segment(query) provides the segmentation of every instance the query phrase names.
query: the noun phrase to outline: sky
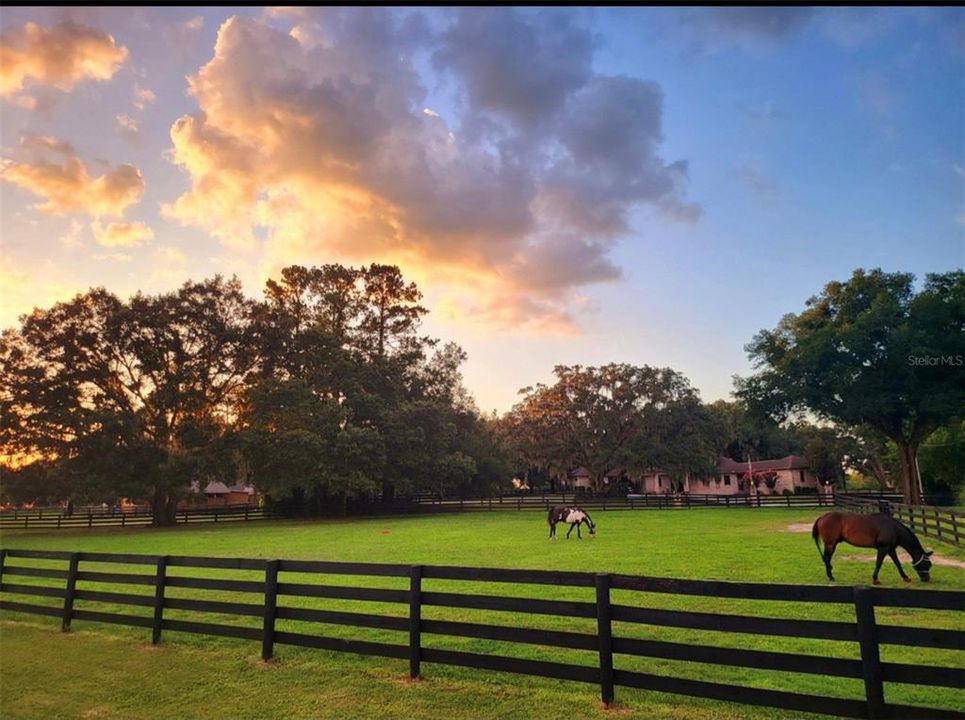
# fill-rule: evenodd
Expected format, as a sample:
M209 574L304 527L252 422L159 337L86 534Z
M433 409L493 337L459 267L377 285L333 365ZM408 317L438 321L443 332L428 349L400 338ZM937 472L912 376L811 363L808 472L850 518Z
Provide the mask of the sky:
M0 17L0 328L16 327L20 315L101 286L119 295L171 292L189 279L236 275L252 298L286 265L393 263L423 291L426 333L465 348L464 382L484 412L507 412L525 387L552 382L554 365L625 363L673 368L687 376L706 402L730 398L733 376L751 372L744 346L834 280L846 280L857 267L926 274L962 268L965 257L965 11L959 8L323 8L7 8Z

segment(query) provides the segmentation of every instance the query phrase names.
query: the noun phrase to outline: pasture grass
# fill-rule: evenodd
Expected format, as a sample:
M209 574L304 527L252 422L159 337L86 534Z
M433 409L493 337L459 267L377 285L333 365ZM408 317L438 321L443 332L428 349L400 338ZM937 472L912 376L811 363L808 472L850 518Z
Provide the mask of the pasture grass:
M404 683L405 662L276 645L276 662L261 664L257 642L166 632L161 646L147 652L148 630L75 621L74 632L62 636L54 619L3 611L0 626L0 713L5 717L125 717L442 717L542 717L573 712L587 717L601 714L596 686L430 664L423 666L424 683ZM138 528L2 534L7 548L233 557L300 559L589 571L729 581L826 584L823 566L809 532L790 532L791 526L814 522L818 509L766 509L595 512L598 537L551 542L542 512L507 512L370 519L210 524L161 530ZM862 681L619 655L616 667L657 674L836 697L863 698ZM614 591L615 604L757 616L854 621L853 606L772 601L748 601ZM857 659L857 644L615 623L613 635ZM686 718L805 717L800 713L745 707L617 687L618 708L606 716ZM595 666L596 653L447 636L423 635L424 646ZM424 606L422 617L595 633L595 620ZM593 589L426 580L424 590L594 601ZM952 708L965 707L965 692L887 683L886 700L897 703ZM965 629L961 613L878 608L879 624ZM278 629L405 644L406 633L279 620ZM960 652L883 645L882 660L960 668ZM873 559L875 551L841 545L834 561L838 585L867 584L873 567L870 562L842 559L844 555ZM406 616L406 605L285 597L284 605ZM406 579L327 576L323 579L299 574L283 580L406 589ZM930 587L914 581L911 588L965 589L965 569L935 564ZM260 603L260 595L170 588L169 596ZM176 574L260 580L259 572L176 569ZM963 550L922 538L938 559L965 561ZM204 620L260 628L260 619L211 614ZM83 608L149 616L151 610L87 602ZM905 587L889 559L879 575L885 586ZM32 714L32 709L65 699L66 715ZM64 567L64 563L8 560L33 566ZM21 596L27 602L57 605L57 600ZM84 588L118 591L118 586L85 583ZM187 619L189 614L166 610L165 617ZM105 564L97 570L135 571ZM37 584L62 585L62 581L31 580ZM182 705L175 713L164 698ZM905 571L916 577L905 556Z

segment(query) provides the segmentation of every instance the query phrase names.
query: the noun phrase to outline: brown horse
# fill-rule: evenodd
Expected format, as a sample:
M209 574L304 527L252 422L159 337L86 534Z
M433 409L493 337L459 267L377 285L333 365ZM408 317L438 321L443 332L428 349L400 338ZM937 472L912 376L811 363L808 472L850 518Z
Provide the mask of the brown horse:
M879 586L878 575L885 556L890 556L904 581L911 581L903 570L896 553L896 547L903 547L912 557L912 565L923 582L930 581L931 551L926 552L917 538L910 529L889 515L879 514L868 515L837 512L828 512L816 520L812 529L812 535L819 552L822 553L818 537L825 545L822 555L828 579L833 581L831 560L838 542L843 541L858 547L877 547L877 560L873 576L873 584Z

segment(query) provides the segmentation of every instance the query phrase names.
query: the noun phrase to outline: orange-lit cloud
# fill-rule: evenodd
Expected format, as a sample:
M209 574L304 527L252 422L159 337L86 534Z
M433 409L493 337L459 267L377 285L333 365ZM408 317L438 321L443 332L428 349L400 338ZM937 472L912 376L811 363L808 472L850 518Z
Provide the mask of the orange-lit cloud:
M44 198L44 202L36 205L37 209L49 213L83 212L95 216L121 216L127 208L138 201L143 193L144 182L138 169L125 163L109 169L102 175L94 177L89 174L87 167L68 143L49 137L27 136L22 139L20 151L27 159L19 161L4 158L0 178L4 181L16 185ZM50 161L51 156L60 161Z
M154 237L153 230L143 222L111 222L105 227L98 221L93 221L90 226L95 240L104 247L137 247Z
M85 80L105 81L110 79L129 57L127 48L117 45L112 37L101 30L69 21L60 23L50 28L44 28L32 22L0 36L0 95L9 96L21 91L29 81L68 92L78 83Z
M593 40L587 29L506 9L458 14L446 33L434 34L418 12L400 18L382 9L325 10L271 15L298 23L287 32L253 18L232 17L220 27L213 58L188 80L199 110L172 125L172 160L190 176L191 189L161 209L167 218L205 229L234 251L250 254L265 272L292 262L397 262L410 277L422 276L440 291L448 312L486 324L571 332L579 287L621 278L621 271L608 257L615 241L627 231L629 212L645 202L674 220L693 221L701 211L685 199L687 163L664 163L655 151L661 139L662 94L656 85L636 78L599 76L592 69ZM410 58L418 51L429 51L439 70L447 71L463 96L464 117L448 119L426 105L426 91ZM493 37L513 40L499 45L511 56L493 56ZM493 62L514 70L493 74Z

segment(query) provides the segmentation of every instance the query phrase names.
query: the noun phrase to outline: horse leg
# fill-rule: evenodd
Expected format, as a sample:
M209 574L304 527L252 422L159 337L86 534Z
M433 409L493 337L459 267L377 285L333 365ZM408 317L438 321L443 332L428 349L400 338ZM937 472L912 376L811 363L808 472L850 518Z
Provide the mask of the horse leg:
M826 567L826 573L829 580L834 581L831 561L833 555L836 547L836 543L825 544L825 549L823 555L824 562Z
M888 550L884 547L878 547L875 569L873 575L873 585L881 585L878 579L878 575L885 556L888 554Z
M578 539L582 540L581 533L581 529L580 531L581 525L583 523L577 523L576 526L577 531L578 535Z
M555 524L551 523L550 522L549 539L555 539Z
M892 548L888 553L895 565L904 582L911 582L911 578L906 575L901 565L897 556L896 549Z
M566 539L569 539L570 535L571 534L573 529L575 526L574 524L570 524L570 528L568 532L567 531Z

